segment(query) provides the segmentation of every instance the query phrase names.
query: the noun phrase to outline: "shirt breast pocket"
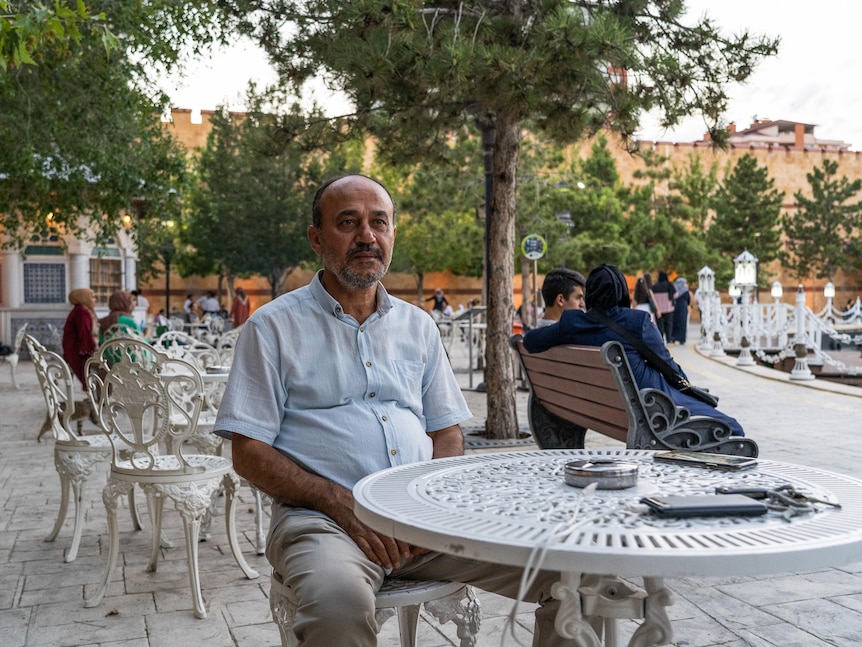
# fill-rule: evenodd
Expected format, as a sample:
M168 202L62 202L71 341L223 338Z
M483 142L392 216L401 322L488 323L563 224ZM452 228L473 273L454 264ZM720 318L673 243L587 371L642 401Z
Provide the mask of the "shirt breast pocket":
M408 360L393 360L394 373L395 373L399 387L412 395L421 395L422 380L424 369L424 364L420 362Z

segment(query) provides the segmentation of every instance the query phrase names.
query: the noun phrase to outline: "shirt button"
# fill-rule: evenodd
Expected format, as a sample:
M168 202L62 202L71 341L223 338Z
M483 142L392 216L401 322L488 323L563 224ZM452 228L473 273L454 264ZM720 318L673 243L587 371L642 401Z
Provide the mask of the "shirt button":
M386 422L388 420L387 416L383 416L382 419L382 421Z
M371 367L372 365L373 364L369 361L366 361L365 365L367 366L365 367Z
M371 392L370 394L370 398L371 396L372 398L376 396L376 393L375 392Z
M360 332L364 332L364 327L360 327L359 330Z
M397 455L397 450L393 449L389 452L394 456Z

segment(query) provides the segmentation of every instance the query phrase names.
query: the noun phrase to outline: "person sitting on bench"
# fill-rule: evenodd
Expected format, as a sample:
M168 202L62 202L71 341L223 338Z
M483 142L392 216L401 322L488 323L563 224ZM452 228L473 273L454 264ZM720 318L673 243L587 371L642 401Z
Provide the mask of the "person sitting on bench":
M725 421L732 430L732 435L744 436L743 428L738 421L706 403L688 395L671 386L658 369L650 365L634 346L622 336L590 316L590 311L594 309L602 313L641 340L663 360L685 377L685 373L672 358L649 314L643 311L631 308L629 291L624 275L616 266L604 264L592 270L586 282L586 312L574 309L564 311L558 323L528 332L524 338L524 346L529 353L541 352L558 345L573 344L599 347L611 340L622 343L638 388L653 388L665 392L677 406L685 407L694 416L707 416Z

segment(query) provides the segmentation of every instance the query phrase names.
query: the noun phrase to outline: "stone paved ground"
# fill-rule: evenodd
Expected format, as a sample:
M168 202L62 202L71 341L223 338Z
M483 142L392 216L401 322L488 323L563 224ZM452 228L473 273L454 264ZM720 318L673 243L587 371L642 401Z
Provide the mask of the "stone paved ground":
M105 477L96 478L84 496L86 525L77 561L67 564L61 560L72 531L69 519L54 543L43 542L57 512L58 480L52 461L52 442L34 442L45 410L31 364L22 360L18 371L21 390L12 389L6 367L0 367L0 630L2 647L108 646L117 647L164 647L199 644L215 647L278 645L278 635L269 618L267 565L264 558L254 555L252 505L249 491L244 488L237 516L246 557L262 575L256 580L246 580L231 557L220 519L214 523L212 540L200 544L202 587L210 615L198 621L192 615L181 527L174 510L165 510L165 526L176 547L163 550L158 573L144 573L148 552L148 532L133 532L126 511L121 510L121 552L118 568L105 599L97 609L84 609L82 596L99 580L106 549L106 523L100 492ZM669 609L678 647L813 647L862 645L862 553L859 562L810 572L800 563L799 573L773 576L668 580L676 601ZM706 358L690 345L671 349L696 384L709 387L722 398L722 407L741 421L750 435L758 440L764 458L800 463L862 477L862 389L815 383L791 383L784 374L765 368L736 368L732 358ZM499 596L481 593L484 620L477 647L500 646L503 621L512 603ZM442 627L424 614L420 623L419 646L440 647L458 644L451 624ZM503 443L490 447L475 436L468 436L470 451L533 449L528 442ZM464 391L476 416L467 428L484 423L484 393ZM466 353L456 342L450 352L463 387L467 388ZM532 606L521 604L518 632L528 645ZM381 647L398 645L396 623L390 620L381 631ZM526 393L517 392L518 411L525 427ZM588 447L607 446L613 442L588 434ZM627 639L635 624L623 621L619 634ZM481 381L481 373L473 373L474 385ZM508 637L502 644L515 647Z

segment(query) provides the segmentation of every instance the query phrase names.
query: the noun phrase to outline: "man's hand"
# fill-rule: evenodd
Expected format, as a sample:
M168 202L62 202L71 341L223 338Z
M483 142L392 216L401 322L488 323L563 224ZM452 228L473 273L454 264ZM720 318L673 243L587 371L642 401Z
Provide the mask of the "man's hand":
M352 538L367 557L373 562L386 569L393 569L400 566L401 560L415 554L408 543L380 534L376 532L360 521L353 512L353 498L352 493L345 489L333 484L338 489L333 506L323 511L329 516Z

